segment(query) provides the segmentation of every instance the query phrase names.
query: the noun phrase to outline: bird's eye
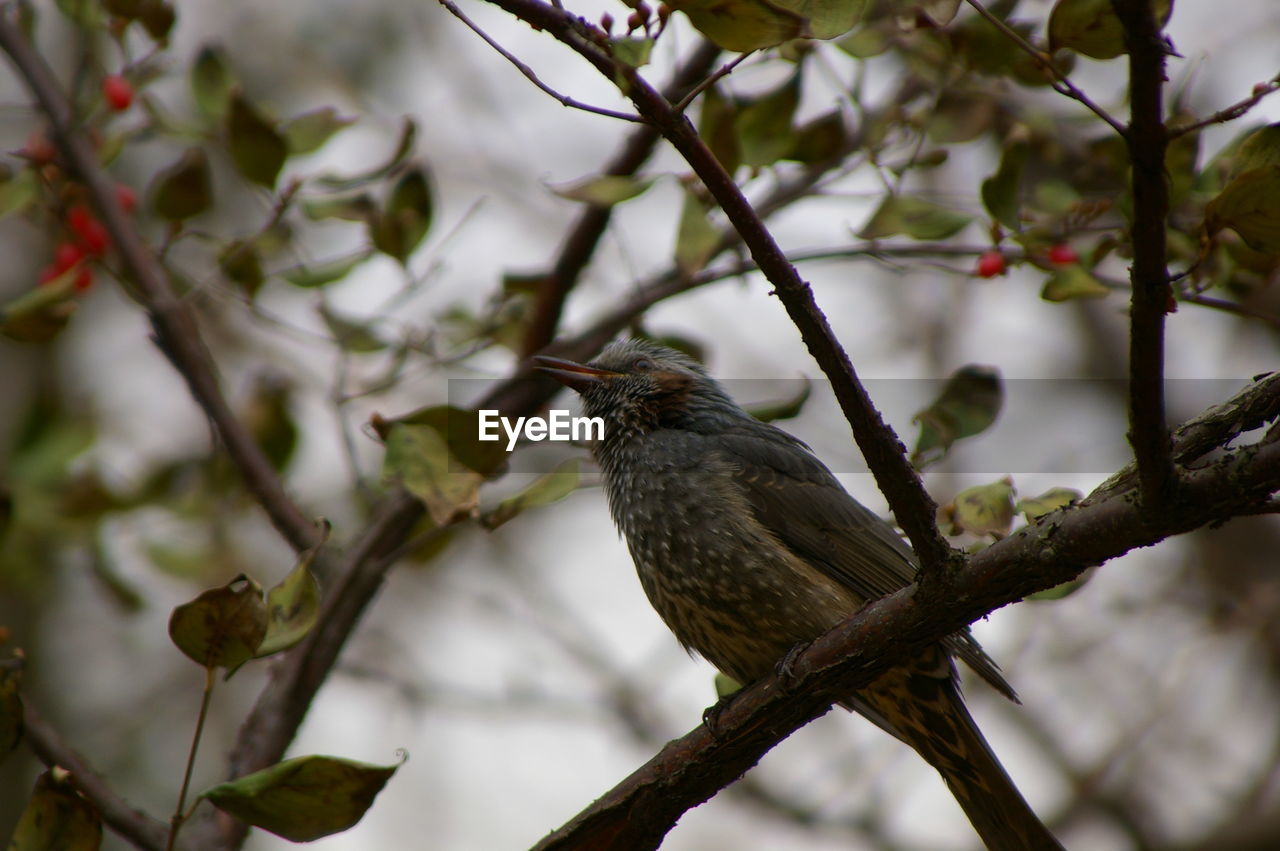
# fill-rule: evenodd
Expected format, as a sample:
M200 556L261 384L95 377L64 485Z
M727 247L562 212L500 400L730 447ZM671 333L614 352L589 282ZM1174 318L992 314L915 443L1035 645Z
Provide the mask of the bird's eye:
M634 359L632 363L633 370L640 371L650 370L653 366L653 362L647 357L641 356Z

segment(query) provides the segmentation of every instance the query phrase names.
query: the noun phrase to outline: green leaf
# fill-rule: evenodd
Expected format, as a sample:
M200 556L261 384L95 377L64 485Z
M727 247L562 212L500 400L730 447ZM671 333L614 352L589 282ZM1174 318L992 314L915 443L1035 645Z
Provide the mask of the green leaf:
M724 97L718 87L713 86L702 98L699 122L699 134L727 172L731 176L741 162L741 154L735 129L738 107L734 102Z
M1058 0L1050 15L1048 30L1050 52L1065 48L1095 59L1103 60L1115 58L1126 52L1123 27L1112 6L1111 0ZM1161 26L1168 22L1173 0L1155 0Z
M714 678L713 683L716 694L718 698L724 698L737 692L742 689L742 685L732 678L718 671Z
M654 178L640 178L629 176L601 175L562 186L550 188L555 194L566 199L603 207L608 207L638 196L646 191L654 182Z
M480 425L478 410L472 409L463 409L446 405L437 405L419 409L406 416L393 421L374 419L373 426L380 436L386 441L392 426L399 424L430 427L445 438L451 457L467 469L483 474L490 474L505 462L508 456L504 441L479 441Z
M153 208L160 217L172 221L182 221L202 213L211 206L213 197L209 163L205 151L197 146L187 150L177 162L161 172L153 179L150 191Z
M938 240L951 236L965 227L971 220L971 216L914 197L898 195L888 195L858 234L859 238L871 240L899 234L905 234L917 240Z
M242 574L226 585L203 592L193 600L174 609L169 622L169 634L175 645L192 660L207 668L217 667L234 668L255 655L267 632L269 616L260 585Z
M719 243L720 235L711 223L701 202L692 192L686 191L677 233L675 248L675 260L681 272L686 275L691 275L701 270L712 255Z
M420 500L437 527L449 526L457 517L468 516L475 510L482 477L454 460L446 440L434 427L419 425L394 424L386 437L386 453L384 461L384 478L402 486Z
M218 258L219 267L225 277L238 285L252 297L263 283L264 275L260 256L253 242L245 240L235 240L227 245Z
M285 140L275 128L273 123L264 118L241 93L235 91L232 95L225 126L227 142L233 162L240 173L247 179L270 189L274 187L278 176L288 154Z
M316 182L333 190L346 191L358 188L381 179L402 164L412 150L417 131L416 126L412 119L405 117L400 136L392 155L386 161L368 170L349 177L325 176L318 178Z
M480 516L480 524L490 530L498 528L525 510L550 504L566 497L576 489L580 479L578 459L571 459L559 465L554 471L540 476L524 490L517 494L503 500L491 510Z
M848 137L843 116L838 108L810 121L795 130L794 143L784 158L806 164L817 164L829 161L844 153Z
M920 424L920 433L911 460L916 469L921 469L943 458L955 441L979 434L989 428L998 416L1003 404L1003 387L998 370L989 366L965 365L952 374L935 400L914 416L912 422Z
M277 653L296 645L312 630L318 618L320 603L320 587L310 568L320 547L313 547L302 554L297 565L282 581L267 593L268 624L266 633L254 656L263 657Z
M380 766L328 756L311 755L290 759L232 781L212 787L201 795L221 810L245 822L296 842L310 841L349 829L359 821L399 766Z
M193 98L197 108L203 115L219 121L227 115L236 83L224 50L218 45L205 45L200 51L192 66L190 80Z
M1012 481L1006 478L994 483L972 487L957 494L952 504L942 510L951 528L950 534L955 535L965 532L978 536L991 535L998 538L1006 535L1010 529L1014 515L1013 495L1014 491Z
M1047 301L1060 302L1082 298L1102 298L1110 294L1110 289L1098 280L1083 264L1074 263L1055 267L1042 288L1041 297Z
M610 38L609 45L615 59L630 68L639 68L648 64L653 46L653 39L627 36Z
M21 342L44 342L56 336L65 326L78 307L74 299L77 270L73 268L39 286L32 289L0 308L0 334Z
M684 13L695 28L719 47L734 52L746 52L771 47L804 35L807 30L807 22L804 17L767 0L674 0L669 4L673 9Z
M771 165L789 153L795 145L795 133L792 122L799 101L800 87L800 75L798 71L778 88L759 98L740 105L735 123L735 127L742 163L754 167L763 167Z
M56 6L63 15L83 29L90 30L102 29L104 25L100 0L56 0Z
M317 288L342 279L370 257L372 253L368 250L362 250L352 255L316 263L296 266L282 272L281 276L292 285L302 288Z
M359 353L367 353L384 350L387 345L371 331L368 324L354 322L335 313L326 304L321 303L318 308L319 313L339 346L348 352Z
M1210 237L1225 227L1234 230L1252 250L1271 255L1280 254L1280 165L1269 165L1246 170L1231 179L1221 193L1211 200L1205 208L1205 228Z
M1247 171L1273 166L1280 166L1280 122L1255 129L1242 139L1237 149L1230 159L1229 177L1235 177Z
M349 221L366 222L377 215L377 206L368 194L362 194L310 199L303 202L303 211L311 220L337 219Z
M396 183L381 214L373 216L369 223L371 240L376 248L404 264L428 231L432 220L433 206L432 197L425 169L416 166L404 174Z
M8 851L95 851L100 847L102 836L101 821L97 810L77 792L63 769L54 768L37 778L33 793L20 817L9 842Z
M1082 492L1069 488L1055 487L1036 497L1017 500L1015 507L1015 511L1024 515L1028 521L1033 521L1042 516L1060 508L1073 504L1082 498Z
M23 212L38 197L39 183L35 171L30 168L23 168L0 184L0 217L15 213Z
M23 706L19 691L22 677L24 658L18 654L0 662L0 764L16 749L21 739L23 727Z
M752 417L763 422L772 422L794 418L800 414L811 393L811 384L808 379L804 379L798 393L790 399L786 399L776 402L753 407L748 411Z
M856 59L865 59L884 54L893 44L897 28L891 21L882 21L865 26L835 43L838 48Z
M808 36L817 39L831 39L849 32L861 19L868 4L868 0L780 0L779 5L799 13L809 19Z
M1024 139L1019 138L1006 143L997 172L982 182L981 193L984 206L995 220L1011 230L1018 230L1021 226L1019 189L1022 172L1029 146Z
M309 153L319 149L336 133L355 122L355 118L340 117L334 107L325 107L301 114L285 122L281 130L289 155L297 155Z

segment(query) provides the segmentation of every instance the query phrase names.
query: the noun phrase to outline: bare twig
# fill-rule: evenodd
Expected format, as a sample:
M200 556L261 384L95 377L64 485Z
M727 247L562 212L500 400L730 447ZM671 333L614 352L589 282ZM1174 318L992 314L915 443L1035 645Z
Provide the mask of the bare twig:
M1152 4L1146 0L1111 0L1124 29L1129 59L1131 121L1125 137L1132 166L1133 222L1131 233L1134 256L1131 272L1132 291L1130 315L1129 398L1129 437L1134 450L1141 484L1140 493L1147 512L1157 512L1168 501L1177 482L1165 412L1164 387L1164 316L1174 302L1166 261L1166 231L1169 203L1164 161L1168 138L1163 119L1163 89L1167 49Z
M677 112L684 112L695 98L731 72L749 56L753 53L747 52L740 55L725 64L714 73L708 76L675 103L674 107Z
M630 122L642 122L638 116L591 105L562 94L543 82L529 66L504 48L473 21L451 0L440 0L441 4L452 14L460 20L486 43L518 69L523 75L542 91L558 101L564 106L603 116Z
M316 525L290 498L268 459L232 410L220 388L216 367L201 337L196 319L189 305L174 294L167 273L118 202L112 181L101 167L74 114L71 104L45 61L31 45L18 21L16 3L6 1L0 8L0 47L7 53L48 119L51 135L65 161L86 186L93 203L102 218L127 277L136 285L136 295L147 311L156 335L156 342L188 384L189 389L215 427L245 483L277 529L298 552L314 545L320 539Z
M165 823L130 805L114 791L80 754L70 748L29 700L24 700L24 738L41 761L48 766L59 766L70 772L70 780L81 794L94 805L104 821L112 830L138 847L150 851L164 851L169 830Z
M990 23L1008 39L1031 57L1039 67L1052 77L1051 86L1058 92L1079 102L1095 114L1122 136L1126 134L1126 127L1072 83L1070 79L1054 64L1050 55L1034 46L997 16L992 13L978 0L966 0L980 15Z
M527 357L537 353L552 341L558 327L565 302L591 259L612 217L613 207L588 205L579 215L560 247L550 273L535 295L528 327L523 340L522 354ZM657 131L649 125L641 125L632 131L621 148L604 169L604 174L622 176L634 175L651 155L660 137ZM675 73L663 94L670 99L677 99L705 76L721 51L713 43L704 40Z
M1280 89L1280 75L1266 82L1258 84L1250 96L1203 119L1184 125L1170 126L1167 131L1169 139L1171 140L1214 124L1225 123L1241 117L1246 114L1265 98Z
M1275 329L1280 331L1280 316L1236 302L1196 293L1189 293L1179 296L1179 301L1189 303L1251 319L1255 319L1265 323Z

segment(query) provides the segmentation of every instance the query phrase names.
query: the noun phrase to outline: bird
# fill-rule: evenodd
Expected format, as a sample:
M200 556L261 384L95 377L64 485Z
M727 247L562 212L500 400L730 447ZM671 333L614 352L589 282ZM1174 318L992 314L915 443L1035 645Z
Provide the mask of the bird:
M919 566L912 550L888 522L855 500L804 442L776 426L754 419L697 360L646 338L613 341L589 364L537 355L535 368L579 393L584 415L603 419L603 436L591 443L612 519L626 542L648 600L684 648L705 658L725 675L745 686L772 673L795 649L813 641L869 603L910 585ZM1004 696L1019 701L995 663L966 629L953 634L841 701L911 747L938 771L984 843L995 851L1037 851L1062 848L1020 793L963 704L955 659L961 660Z

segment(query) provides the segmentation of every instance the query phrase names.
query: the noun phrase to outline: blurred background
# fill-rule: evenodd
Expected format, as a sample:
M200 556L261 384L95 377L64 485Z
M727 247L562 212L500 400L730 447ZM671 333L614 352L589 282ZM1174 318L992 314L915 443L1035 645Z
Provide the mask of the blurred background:
M559 105L434 2L183 3L163 49L134 26L117 39L36 2L38 47L100 125L114 177L138 190L140 222L198 310L228 396L255 425L303 510L332 521L337 542L356 534L382 489L382 447L366 423L467 397L513 372L528 304L517 282L546 272L583 205L553 191L598 174L633 125ZM1073 100L996 75L974 77L987 45L958 60L944 34L865 28L854 33L887 34L885 50L817 42L802 58L750 57L716 89L746 103L776 91L804 61L796 126L835 110L862 144L769 219L785 251L836 255L799 266L875 399L909 445L939 380L967 363L993 366L1005 378L1005 406L994 425L927 470L926 483L937 501L1010 474L1020 497L1062 486L1087 492L1125 463L1126 306L1124 249L1112 250L1125 173L1098 152L1107 129ZM537 446L538 460L481 488L483 510L567 457L582 457L582 484L562 501L528 510L493 531L467 522L397 566L312 707L291 754L326 753L382 764L410 756L357 827L313 844L317 849L529 847L694 725L715 698L712 668L683 654L646 602L583 448ZM63 329L42 342L0 341L0 484L15 508L0 543L0 623L27 658L26 688L63 735L133 803L162 819L172 811L198 706L203 673L171 645L165 627L172 607L245 571L270 587L291 569L295 557L242 490L181 378L150 341L146 316L104 272ZM974 682L966 696L994 748L1040 814L1073 849L1270 848L1280 843L1280 523L1257 516L1118 558L1067 593L1006 608L973 628L1023 698L1019 708ZM686 815L667 839L667 849L969 849L977 841L931 768L859 717L835 711L785 741L742 781ZM657 303L631 326L698 351L748 407L790 399L812 378L809 400L782 426L811 444L862 502L888 514L822 378L766 282L752 273L726 277ZM1178 422L1229 396L1276 363L1280 307L1273 266L1223 261L1168 321L1171 418ZM246 184L225 154L212 156L213 206L180 229L152 210L157 177L191 145L218 145L191 70L211 47L262 114L284 119L328 106L354 122L313 151L290 157L273 192ZM1201 117L1241 99L1280 69L1280 15L1268 0L1178 4L1170 21L1169 91L1184 112ZM561 331L578 334L662 276L677 277L688 168L662 145L644 171L653 187L617 207L599 250L566 305ZM394 158L394 167L362 184L375 196L419 166L430 182L429 229L411 252L372 252L358 212L319 209L340 196L322 177L366 174ZM551 87L580 101L626 111L615 87L557 42L481 2L463 10ZM1022 188L1038 220L1007 247L1008 274L980 278L973 264L994 242L978 189L1018 133L1032 142ZM0 219L0 301L30 291L61 237L51 212L34 202ZM222 780L227 752L273 661L259 661L219 684L192 784L197 790ZM890 233L871 257L863 234L889 183L970 217L966 226L938 239ZM1091 262L1100 298L1044 299L1047 268L1034 253L1063 242ZM27 148L42 126L16 76L0 74L0 139L6 152ZM1247 129L1280 118L1280 97L1198 135L1188 168L1200 174ZM1124 116L1125 61L1078 58L1071 78L1112 114ZM0 769L0 836L15 824L39 765L22 747ZM698 35L677 15L642 73L659 84L697 46ZM127 63L139 98L130 110L103 118L92 80ZM787 161L736 170L753 199L768 199L814 163ZM1024 0L999 7L1040 40L1052 3ZM227 247L253 236L263 274L237 273ZM630 12L618 3L571 3L589 22ZM320 284L298 273L332 262L349 269ZM1075 194L1059 208L1035 191L1065 183ZM283 849L285 840L256 831L247 848ZM417 129L402 157L393 158L408 117ZM1182 258L1195 251L1197 221L1188 217ZM1079 215L1088 201L1107 205L1094 219ZM894 102L915 78L924 94ZM980 23L966 6L952 28ZM293 207L279 200L297 178ZM732 267L732 250L708 267Z

